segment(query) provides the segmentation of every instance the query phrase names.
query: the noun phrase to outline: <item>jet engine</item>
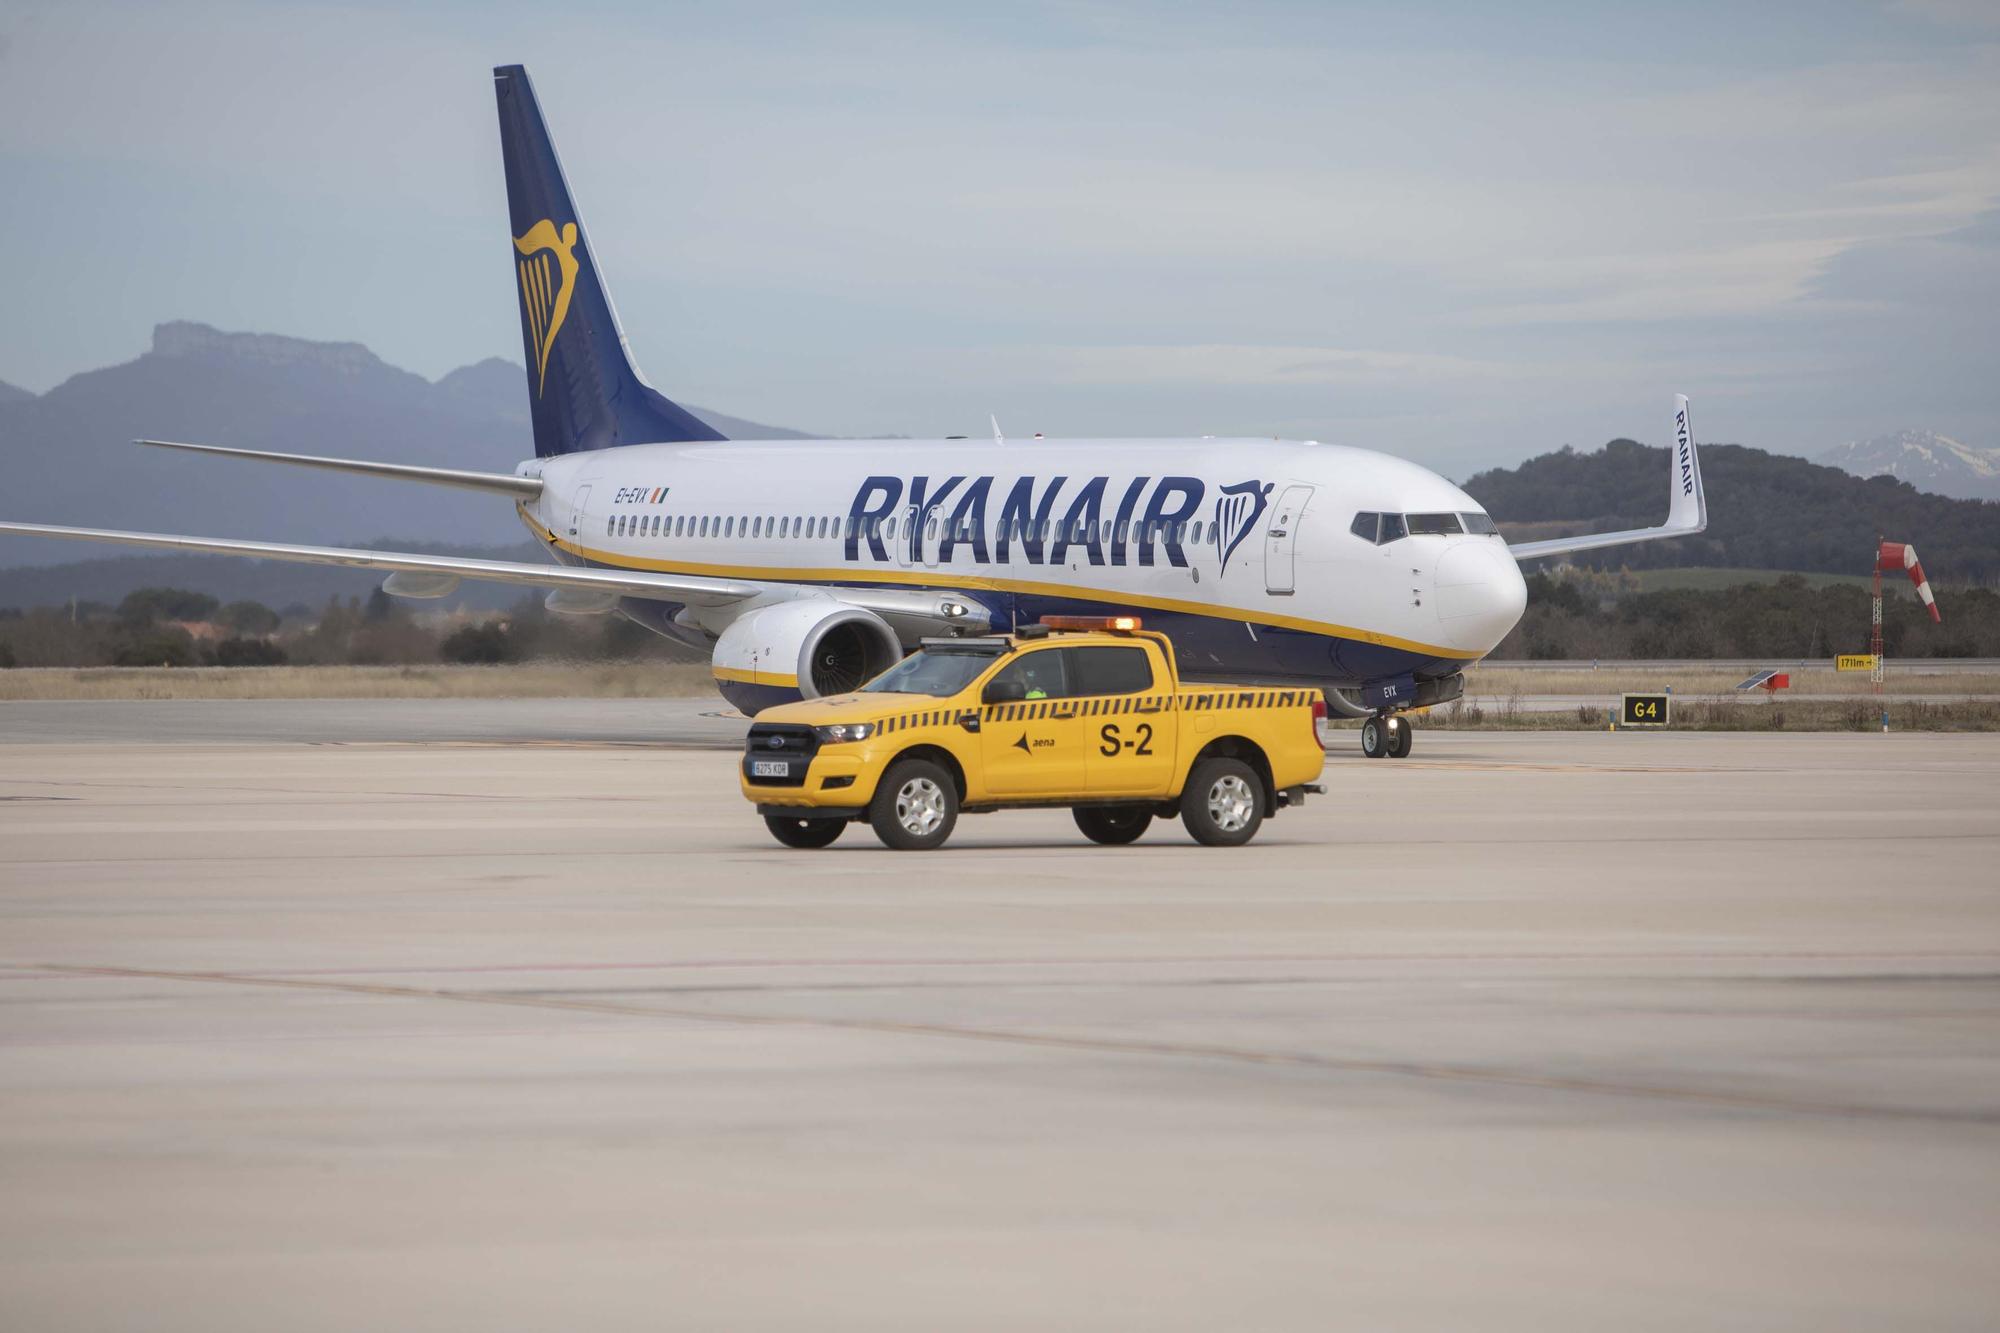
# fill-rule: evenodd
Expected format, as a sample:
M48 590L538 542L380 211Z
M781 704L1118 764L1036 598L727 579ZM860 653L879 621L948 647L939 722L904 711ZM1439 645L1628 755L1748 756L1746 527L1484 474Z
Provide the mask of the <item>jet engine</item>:
M721 694L746 714L782 702L850 691L899 662L905 654L897 635L883 618L872 611L818 595L779 602L752 609L730 621L714 646L711 669Z

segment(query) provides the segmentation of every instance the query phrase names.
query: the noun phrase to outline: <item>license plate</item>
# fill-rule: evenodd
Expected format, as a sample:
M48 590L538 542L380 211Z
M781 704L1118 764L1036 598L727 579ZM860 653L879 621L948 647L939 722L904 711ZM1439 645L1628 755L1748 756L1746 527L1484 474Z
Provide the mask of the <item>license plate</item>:
M788 777L790 769L789 762L782 760L753 760L751 767L753 777Z

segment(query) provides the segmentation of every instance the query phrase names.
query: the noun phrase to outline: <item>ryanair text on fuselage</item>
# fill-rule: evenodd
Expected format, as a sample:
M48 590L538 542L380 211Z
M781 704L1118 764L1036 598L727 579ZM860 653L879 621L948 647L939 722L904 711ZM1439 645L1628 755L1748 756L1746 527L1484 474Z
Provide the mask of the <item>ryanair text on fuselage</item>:
M1079 550L1090 565L1187 566L1190 525L1200 517L1209 487L1202 478L1183 475L1114 479L1110 476L1017 477L1002 490L996 477L871 475L860 484L850 505L843 550L845 561L860 562L863 542L874 561L890 560L893 541L899 560L925 557L924 540L935 537L934 560L947 563L963 548L972 563L1063 564ZM1202 533L1224 569L1266 509L1272 484L1253 480L1219 487L1214 516Z

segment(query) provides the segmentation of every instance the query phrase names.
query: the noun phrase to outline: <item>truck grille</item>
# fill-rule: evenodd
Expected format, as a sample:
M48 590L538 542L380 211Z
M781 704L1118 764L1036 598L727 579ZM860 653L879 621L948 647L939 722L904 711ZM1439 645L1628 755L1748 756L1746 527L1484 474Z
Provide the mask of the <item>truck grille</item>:
M812 758L818 747L817 738L810 727L792 724L753 724L746 739L742 770L747 781L754 785L781 787L800 787L805 783ZM780 764L783 772L774 771Z

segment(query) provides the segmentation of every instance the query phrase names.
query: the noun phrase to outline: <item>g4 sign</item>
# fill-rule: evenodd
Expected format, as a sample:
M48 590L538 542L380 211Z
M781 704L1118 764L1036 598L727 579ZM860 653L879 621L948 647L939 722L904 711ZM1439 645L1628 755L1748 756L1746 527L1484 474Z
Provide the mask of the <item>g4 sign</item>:
M1663 693L1651 694L1623 694L1621 700L1621 725L1628 727L1666 727L1669 723L1669 716L1671 695Z

